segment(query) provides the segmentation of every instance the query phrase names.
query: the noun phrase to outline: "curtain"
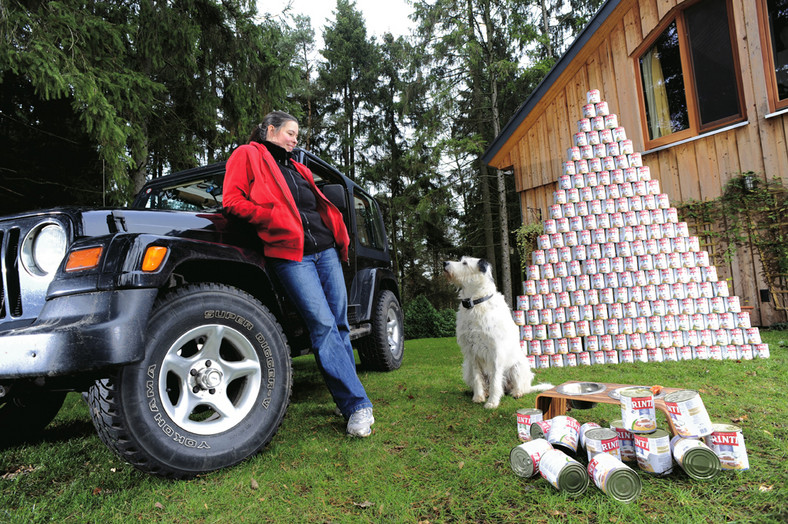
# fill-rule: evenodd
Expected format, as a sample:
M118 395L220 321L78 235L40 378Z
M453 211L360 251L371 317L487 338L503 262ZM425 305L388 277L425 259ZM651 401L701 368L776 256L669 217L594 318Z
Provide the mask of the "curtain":
M641 63L641 69L643 77L644 91L649 122L648 123L651 138L655 139L671 133L670 115L667 92L658 50L656 47L652 47L648 52L644 54Z

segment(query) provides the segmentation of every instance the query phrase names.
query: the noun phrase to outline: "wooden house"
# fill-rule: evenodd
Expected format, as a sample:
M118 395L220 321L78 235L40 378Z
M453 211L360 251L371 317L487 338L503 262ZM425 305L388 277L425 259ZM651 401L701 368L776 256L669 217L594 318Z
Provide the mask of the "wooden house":
M484 161L495 168L513 171L525 224L546 218L556 185L589 89L598 89L643 160L672 202L715 199L731 177L750 171L767 178L786 176L788 165L788 0L608 0L534 92L528 97L484 155ZM786 320L785 307L779 303L762 274L759 257L740 249L733 261L718 268L722 278L729 278L731 289L751 311L753 325L766 326Z

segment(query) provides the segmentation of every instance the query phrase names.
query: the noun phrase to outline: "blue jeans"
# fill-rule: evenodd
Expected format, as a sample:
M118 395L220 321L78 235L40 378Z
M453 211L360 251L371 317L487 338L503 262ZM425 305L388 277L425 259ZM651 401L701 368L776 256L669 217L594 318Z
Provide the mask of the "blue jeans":
M347 294L340 260L335 247L321 252L304 256L301 262L272 258L268 258L268 267L271 268L308 327L313 351L320 371L337 406L346 418L359 409L373 407L357 375L354 355L349 335L349 324L347 318Z

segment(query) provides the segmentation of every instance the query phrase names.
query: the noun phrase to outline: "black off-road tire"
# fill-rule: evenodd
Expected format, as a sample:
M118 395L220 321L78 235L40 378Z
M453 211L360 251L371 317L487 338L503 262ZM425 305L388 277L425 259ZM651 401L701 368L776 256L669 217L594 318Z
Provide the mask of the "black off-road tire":
M17 386L10 390L9 394L0 398L0 441L0 448L26 441L39 435L42 431L55 417L62 406L67 392L45 390L31 386Z
M401 366L404 354L404 322L402 309L394 293L388 290L382 290L376 298L372 313L372 333L359 341L358 347L359 357L363 366L368 369L379 371L389 371L396 370Z
M291 395L292 375L290 354L286 339L276 319L259 301L241 290L220 284L197 284L176 289L157 301L148 324L145 357L140 363L123 367L114 377L97 381L87 394L91 415L101 440L120 457L142 471L165 478L191 478L198 474L234 465L259 452L275 435L285 415Z

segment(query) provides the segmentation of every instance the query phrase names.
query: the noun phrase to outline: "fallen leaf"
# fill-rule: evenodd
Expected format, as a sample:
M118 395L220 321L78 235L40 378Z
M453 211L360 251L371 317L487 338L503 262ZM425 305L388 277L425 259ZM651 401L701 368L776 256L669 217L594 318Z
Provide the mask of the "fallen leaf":
M153 505L158 509L163 510L164 508L163 504L159 503L161 502L157 502Z
M759 491L762 492L768 492L772 491L773 487L773 485L762 485L759 487Z
M748 415L745 414L745 415L731 419L732 422L736 423L744 421L748 419Z
M458 464L458 469L463 469L464 465L464 461L460 461Z
M259 485L257 481L253 478L251 478L250 483L250 485L251 489L255 490L259 489Z
M366 509L375 505L366 499L364 502L360 503L352 503L356 506L363 509Z
M93 489L92 494L94 495L98 495L101 493L102 489L103 488L97 487Z

